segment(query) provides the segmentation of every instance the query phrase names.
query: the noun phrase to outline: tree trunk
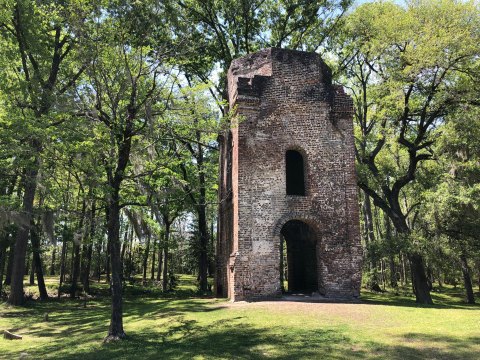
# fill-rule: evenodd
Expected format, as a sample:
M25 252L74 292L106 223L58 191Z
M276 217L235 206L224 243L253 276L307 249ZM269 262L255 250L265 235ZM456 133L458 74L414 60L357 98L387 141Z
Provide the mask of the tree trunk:
M129 226L127 222L124 236L124 240L122 245L121 256L122 271L124 272L125 270L124 261L126 249L128 246L128 242ZM125 274L122 273L122 279L123 279Z
M79 242L75 241L74 240L73 252L73 256L72 260L73 262L71 279L70 294L70 298L75 298L77 292L78 286L78 280L80 272L80 251L81 247Z
M440 290L441 289L443 288L443 283L441 270L439 269L437 269L437 279Z
M71 281L70 293L70 298L75 298L78 286L77 285L80 274L80 254L81 244L84 233L83 227L85 218L86 210L86 201L87 200L83 199L81 216L79 221L77 233L81 235L76 237L75 236L73 244L74 244L73 249L74 249L73 254L72 262L73 262Z
M90 286L89 276L90 278L91 265L93 249L93 243L95 235L95 214L96 210L95 201L92 201L92 207L90 213L90 223L89 238L89 242L84 253L83 260L84 258L82 270L83 271L82 278L82 282L85 293L90 293Z
M158 257L157 278L156 276L156 279L158 281L160 281L161 277L162 266L163 258L163 250L162 246L159 246L162 244L159 244Z
M429 291L432 291L433 289L433 284L434 280L433 278L432 271L431 267L427 264L426 268L426 272L428 287Z
M214 227L214 223L213 218L210 225L209 238L210 241L209 246L209 252L210 254L208 264L208 274L210 277L214 277L215 273L216 266L215 261L215 243L214 232L215 234Z
M70 283L72 282L75 264L75 259L77 240L74 238L78 235L75 233L73 235L72 242L71 257L69 269L70 269L68 275L69 275L69 279L68 277Z
M478 288L480 293L480 259L477 259L477 271L478 277L477 279L478 283Z
M3 287L3 279L5 272L11 273L11 267L12 266L8 267L10 261L6 262L9 257L7 255L11 250L7 252L7 250L11 249L11 238L15 237L14 231L8 230L10 231L5 231L3 241L0 241L0 296L1 298ZM13 194L17 180L17 174L12 179L9 187L5 189L4 195L8 196ZM5 268L7 262L7 270Z
M365 244L366 246L365 250L367 261L369 273L369 280L367 285L370 290L377 291L381 291L375 263L374 262L371 255L369 253L369 248L375 241L375 237L373 217L370 197L364 191L363 196L363 214L365 226L364 233Z
M134 227L132 226L130 230L129 241L129 249L128 253L129 265L127 269L127 278L130 279L131 277L132 264L133 254L133 250L134 232Z
M411 251L408 255L408 257L410 264L413 291L416 297L416 302L423 304L434 304L431 297L429 283L426 274L423 258L421 254L415 251ZM396 230L398 235L402 235L406 237L410 237L411 233L406 221L405 217L400 215L401 211L399 210L389 215ZM391 199L390 202L395 203L395 199ZM398 203L397 206L399 208Z
M68 271L67 273L68 267L68 263L69 259L68 257L69 247L69 243L68 240L65 244L65 250L63 264L63 283L66 283L68 280Z
M5 279L5 283L4 284L8 286L9 285L11 284L11 276L13 267L13 263L14 255L15 249L14 251L15 244L11 244L9 250L7 266L6 271Z
M396 272L396 270L395 259L393 255L390 255L389 258L390 276L390 286L395 289L398 287Z
M407 286L407 278L406 269L407 269L405 256L402 252L401 254L400 260L401 262L401 269L400 273L401 277L401 283L403 287Z
M82 281L83 286L84 290L87 294L90 293L90 283L89 279L90 277L91 267L93 248L93 244L91 243L89 244L88 244L86 256L85 265Z
M106 272L106 282L109 283L111 282L110 271L111 250L111 244L110 239L107 238L106 251L105 274Z
M112 193L113 193L108 206L108 221L107 225L108 235L108 241L111 252L111 268L112 272L111 277L112 309L110 325L108 335L105 341L121 339L126 336L123 327L122 298L122 270L120 254L120 241L119 237L120 227L119 219L120 215L119 194L120 182L113 185Z
M148 263L148 259L149 255L150 247L151 234L150 231L147 231L147 235L145 252L143 258L143 279L142 279L144 286L146 283L147 269Z
M24 226L20 226L17 233L15 244L14 259L12 269L11 289L8 302L13 305L21 305L24 301L24 294L23 283L25 267L25 261L28 241L29 227L28 225ZM22 211L24 217L24 224L30 224L32 220L33 209L33 205L36 191L38 170L40 165L40 160L38 155L40 148L40 144L35 140L32 145L32 149L35 149L34 159L31 164L27 165L27 169L25 173L24 182L24 194L23 198Z
M35 258L32 253L31 265L29 273L29 285L31 286L35 285Z
M103 239L98 243L97 248L97 266L96 268L97 282L100 282L101 280L101 269L102 257Z
M5 266L5 264L7 249L6 245L2 245L4 246L0 246L0 297L1 297L3 285L3 278ZM7 233L6 239L8 240L8 235Z
M203 148L201 144L201 134L197 131L196 135L198 143L197 163L199 186L199 192L198 203L196 204L198 220L198 228L200 237L199 250L199 271L200 289L203 293L209 291L208 284L208 227L206 213L206 184L204 164L204 157Z
M386 239L389 245L389 258L390 280L390 286L395 289L398 287L395 266L395 260L392 248L392 234L391 223L389 217L385 215L384 218Z
M386 285L387 281L386 276L386 262L383 258L381 261L381 274L383 289L383 291L386 291Z
M168 271L169 261L168 251L169 253L168 245L165 245L163 251L163 265L162 284L162 289L163 291L167 291L168 289Z
M45 284L43 270L41 257L39 232L36 226L32 221L31 229L30 233L33 253L33 258L32 265L35 269L40 297L41 300L45 300L49 299Z
M91 243L91 241L88 232L88 235L86 234L85 240L82 245L81 250L81 254L80 275L80 281L83 287L83 290L86 291L85 288L85 279L87 256L89 247Z
M58 246L54 245L52 253L52 259L50 269L50 276L54 276L55 274L55 260L57 247Z
M363 208L364 212L365 232L365 238L368 244L375 241L375 235L374 231L373 218L371 205L371 201L369 195L364 192L364 199Z
M203 189L203 195L204 196L200 195L200 203L197 210L200 240L199 267L200 291L205 292L209 291L208 286L208 239L206 214L205 199L205 189ZM202 193L202 189L200 192Z
M162 288L163 292L168 290L168 276L169 256L168 257L169 249L169 241L170 229L171 223L168 221L164 221L165 225L165 242L164 246L163 263L163 271Z
M426 276L424 265L423 258L420 254L416 253L410 253L409 256L410 263L412 275L412 280L417 303L428 304L433 304L433 302L429 290L428 280Z
M58 297L60 297L61 293L61 287L65 280L65 268L67 249L67 243L65 235L66 233L66 229L64 229L64 234L63 238L61 255L60 264L60 276L59 280Z
M156 254L156 250L157 240L156 235L153 240L152 249L152 256L151 273L151 280L153 281L155 278L155 270Z
M469 269L466 255L463 252L461 256L460 255L460 259L461 267L464 281L465 291L466 289L467 302L470 304L475 304L475 300L474 295L471 278L470 275L470 269Z
M107 224L108 244L110 249L111 265L111 278L112 310L109 331L105 341L118 340L126 337L123 327L122 292L122 267L120 250L120 189L124 173L128 163L131 149L131 137L133 126L132 118L129 115L123 135L124 139L119 148L117 166L114 173L107 171L107 175L109 182L111 194L108 201L107 216Z

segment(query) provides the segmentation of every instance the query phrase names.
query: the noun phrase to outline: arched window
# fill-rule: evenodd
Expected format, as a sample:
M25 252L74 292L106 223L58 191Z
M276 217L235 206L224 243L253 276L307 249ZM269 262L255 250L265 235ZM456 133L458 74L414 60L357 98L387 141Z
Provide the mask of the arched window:
M303 157L298 151L292 150L287 150L286 155L286 189L287 195L298 195L305 196L305 179L304 162Z

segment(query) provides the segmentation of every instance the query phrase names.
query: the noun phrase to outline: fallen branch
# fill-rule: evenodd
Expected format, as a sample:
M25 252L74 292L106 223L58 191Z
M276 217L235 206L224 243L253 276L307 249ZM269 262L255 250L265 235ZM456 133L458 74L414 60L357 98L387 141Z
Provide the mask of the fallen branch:
M14 334L6 330L4 330L4 338L10 340L21 340L22 338L22 336Z

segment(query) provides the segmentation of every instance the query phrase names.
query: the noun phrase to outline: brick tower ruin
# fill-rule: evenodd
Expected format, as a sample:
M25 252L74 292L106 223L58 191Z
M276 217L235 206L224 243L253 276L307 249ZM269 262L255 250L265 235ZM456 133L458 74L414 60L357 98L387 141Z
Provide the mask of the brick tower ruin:
M331 85L331 71L318 54L273 48L269 48L233 61L228 73L229 104L236 114L230 130L220 138L221 152L219 197L220 201L217 253L216 288L217 295L227 297L234 301L273 297L282 294L284 279L289 292L309 294L317 292L326 297L339 298L359 297L362 253L360 241L356 178L354 164L353 121L353 103L340 86Z

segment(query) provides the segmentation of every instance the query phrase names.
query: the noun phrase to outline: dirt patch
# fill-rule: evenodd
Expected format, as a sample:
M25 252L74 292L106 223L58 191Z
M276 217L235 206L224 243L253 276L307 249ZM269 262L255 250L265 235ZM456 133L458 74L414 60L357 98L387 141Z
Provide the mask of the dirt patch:
M311 317L328 318L332 319L339 318L349 322L354 322L375 321L378 316L378 309L371 305L359 303L318 302L294 301L282 301L239 302L233 302L222 304L222 307L234 309L246 308L263 310L274 313L297 315L301 315ZM384 323L389 320L383 318L378 320Z

